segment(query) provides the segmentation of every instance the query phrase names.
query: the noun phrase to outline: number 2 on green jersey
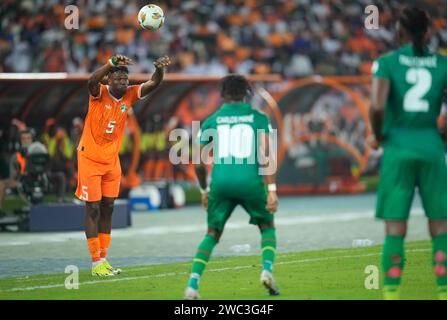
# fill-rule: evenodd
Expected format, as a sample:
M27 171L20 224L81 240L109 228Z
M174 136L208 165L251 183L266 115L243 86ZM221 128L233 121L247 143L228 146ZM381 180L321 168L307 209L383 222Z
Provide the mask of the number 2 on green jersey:
M431 74L427 69L423 68L409 68L406 74L406 82L413 85L406 93L404 97L403 105L403 109L408 112L429 112L429 101L422 99L425 95L430 89L432 84L432 78Z

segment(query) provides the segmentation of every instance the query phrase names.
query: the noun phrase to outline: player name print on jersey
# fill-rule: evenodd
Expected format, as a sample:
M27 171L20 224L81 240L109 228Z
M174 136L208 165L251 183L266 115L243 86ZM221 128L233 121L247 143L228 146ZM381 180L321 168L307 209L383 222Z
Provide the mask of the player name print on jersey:
M225 124L244 123L253 123L254 121L254 116L252 113L251 115L239 116L221 116L216 118L216 123L218 124L222 124L227 123Z
M399 55L399 63L406 66L410 67L429 68L436 68L437 66L437 56L421 57L412 57L404 55L400 54L402 55Z

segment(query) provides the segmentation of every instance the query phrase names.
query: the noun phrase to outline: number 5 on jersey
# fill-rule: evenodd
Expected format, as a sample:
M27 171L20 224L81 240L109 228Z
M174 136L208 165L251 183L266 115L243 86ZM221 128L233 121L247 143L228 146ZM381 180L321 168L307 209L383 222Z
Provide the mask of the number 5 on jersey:
M106 133L110 133L109 134L113 133L114 128L116 124L116 121L112 120L114 121L110 121L107 126L108 129L106 129Z
M88 195L87 186L83 185L82 188L82 193L80 197L81 200L88 201Z

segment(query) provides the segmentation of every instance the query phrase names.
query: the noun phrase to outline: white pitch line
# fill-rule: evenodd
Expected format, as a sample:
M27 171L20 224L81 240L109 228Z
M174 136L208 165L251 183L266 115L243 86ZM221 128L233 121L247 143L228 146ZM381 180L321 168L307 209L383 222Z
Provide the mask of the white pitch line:
M97 280L82 282L78 285L89 285L101 283L118 282L137 280L151 278L159 278L172 276L183 275L188 274L185 272L172 272L170 273L164 273L152 275L140 276L121 278L116 278L108 280ZM276 267L278 265L297 264L300 263L313 262L324 261L336 259L342 259L359 258L373 256L378 256L382 253L371 253L367 254L353 255L338 256L334 256L318 258L312 258L280 262L275 263ZM66 284L52 284L48 285L27 287L21 287L4 290L0 290L0 292L6 292L29 291L43 289L48 289L53 288L64 287ZM253 265L247 265L245 266L228 267L224 268L208 269L207 272L219 272L223 271L232 270L248 269L253 267ZM420 252L431 251L431 248L423 248L421 249L416 249L408 250L405 252Z
M30 245L31 243L32 242L18 241L11 241L9 242L1 243L0 246L19 246Z

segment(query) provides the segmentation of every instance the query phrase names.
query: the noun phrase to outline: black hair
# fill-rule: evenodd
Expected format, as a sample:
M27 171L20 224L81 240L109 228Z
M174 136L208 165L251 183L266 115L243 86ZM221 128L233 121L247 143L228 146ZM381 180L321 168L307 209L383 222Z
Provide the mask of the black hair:
M222 79L220 84L221 96L224 98L228 98L232 100L238 101L243 99L252 95L252 88L250 84L244 76L233 74L226 76Z
M127 74L129 73L128 68L125 66L114 66L109 69L108 74L111 74L117 72L125 72Z
M430 18L426 11L420 9L416 7L405 7L400 16L399 21L402 27L406 30L410 37L413 45L414 50L416 55L420 56L424 54L427 50L425 40L425 36L431 24Z

